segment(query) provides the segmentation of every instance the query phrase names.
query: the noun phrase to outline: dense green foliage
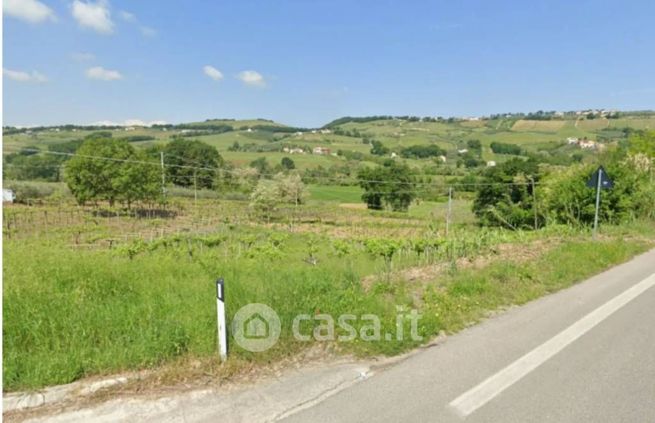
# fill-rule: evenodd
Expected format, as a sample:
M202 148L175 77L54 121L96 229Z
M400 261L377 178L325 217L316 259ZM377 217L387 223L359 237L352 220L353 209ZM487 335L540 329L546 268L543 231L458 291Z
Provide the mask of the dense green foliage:
M529 228L535 228L543 224L543 216L533 207L535 195L535 187L532 182L538 183L540 177L537 163L533 161L526 161L519 159L513 159L486 171L484 184L479 187L476 198L473 205L473 209L481 224L492 226L504 226L512 229Z
M68 161L65 171L65 178L71 192L80 205L90 201L106 200L111 205L118 201L130 206L133 202L142 201L152 202L159 197L161 188L159 182L159 171L156 163L149 159L143 151L134 149L126 140L91 138L86 140L78 150L75 156Z
M272 168L268 161L265 157L260 157L250 163L250 167L256 169L260 177L269 177L272 172Z
M61 167L64 161L63 157L50 155L40 155L16 153L11 153L4 157L3 176L4 179L18 180L28 180L58 182L62 179L62 171Z
M404 148L400 151L400 155L405 158L418 158L416 159L435 157L443 155L444 156L448 153L441 148L433 144L429 145L415 145Z
M166 176L167 180L177 185L185 187L213 188L219 175L219 169L224 163L222 157L215 148L203 142L196 140L187 140L176 138L165 146L164 153L166 168Z
M601 155L597 162L573 164L564 169L557 167L544 168L537 165L537 161L532 159L526 161L516 158L487 171L484 178L487 185L479 187L473 208L482 225L496 225L517 228L538 227L545 223L559 223L579 226L593 224L595 212L596 189L586 185L601 164L614 183L611 189L602 190L599 214L599 221L616 224L640 218L655 218L655 185L653 177L655 150L655 131L634 133L623 148L613 149Z
M295 163L291 158L287 157L283 157L281 160L281 163L280 163L283 168L287 170L292 170L296 168Z
M476 168L485 164L485 163L479 156L479 154L474 151L469 151L459 156L457 162L457 166L459 167L463 166L468 169Z
M379 141L378 140L375 140L371 141L371 149L370 153L374 155L383 156L389 154L390 150Z
M358 175L359 184L365 191L361 198L366 202L369 209L377 210L381 210L387 207L394 211L407 211L410 204L416 196L415 183L411 169L405 164L399 163L393 160L387 160L383 165L375 168L366 168L361 170Z
M655 159L655 129L650 131L637 131L632 134L629 139L629 151L634 154L643 154L651 159Z
M490 145L492 151L497 154L502 154L519 155L523 152L520 146L513 144L498 142L492 142Z
M356 117L349 117L349 116L336 119L330 122L323 127L328 128L336 127L343 124L351 122L363 123L370 122L378 120L389 120L394 118L391 116L384 115L380 116Z
M655 218L655 184L652 178L653 162L644 155L628 155L621 151L605 156L603 162L605 170L614 183L612 189L602 190L599 212L599 221L616 224L640 218ZM597 164L575 165L563 171L553 173L544 179L545 185L540 191L543 198L543 206L550 222L577 225L591 225L594 219L595 209L596 189L586 185L597 168Z
M47 150L51 153L42 155L38 154L39 149L35 147L30 147L22 149L15 153L10 153L3 157L4 164L3 171L3 178L13 180L30 180L39 181L58 182L63 180L63 174L62 169L65 162L69 159L71 154L74 154L84 141L80 139L48 145Z

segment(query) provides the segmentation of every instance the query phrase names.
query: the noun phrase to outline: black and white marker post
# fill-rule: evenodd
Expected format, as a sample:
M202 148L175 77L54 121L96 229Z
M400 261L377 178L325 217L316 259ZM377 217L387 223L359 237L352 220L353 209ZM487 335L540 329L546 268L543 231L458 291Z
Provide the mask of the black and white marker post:
M228 347L227 342L227 330L225 312L225 287L223 278L219 278L216 282L217 310L217 331L218 349L221 360L226 360Z
M595 217L594 215L593 239L596 239L598 225L601 189L609 189L613 187L613 181L609 177L607 173L601 165L587 183L587 186L591 188L596 188Z

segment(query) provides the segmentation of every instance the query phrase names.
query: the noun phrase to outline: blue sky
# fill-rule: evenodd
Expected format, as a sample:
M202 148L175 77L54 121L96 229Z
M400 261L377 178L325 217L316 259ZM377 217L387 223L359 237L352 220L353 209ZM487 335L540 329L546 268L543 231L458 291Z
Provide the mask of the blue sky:
M469 116L513 111L564 110L587 108L653 109L655 103L655 24L655 1L493 1L489 0L427 1L288 0L266 1L167 1L4 0L3 5L3 123L8 126L130 120L180 122L219 118L267 118L297 126L319 126L337 117L382 114L432 116Z

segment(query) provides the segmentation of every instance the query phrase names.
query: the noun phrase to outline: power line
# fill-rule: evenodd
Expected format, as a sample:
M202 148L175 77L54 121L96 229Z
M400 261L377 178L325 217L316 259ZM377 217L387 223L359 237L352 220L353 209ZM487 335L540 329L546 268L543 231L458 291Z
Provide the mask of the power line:
M486 182L464 183L459 182L445 183L419 182L391 181L360 179L350 181L340 178L336 178L317 176L318 177L308 176L309 179L322 180L327 180L340 183L351 182L351 185L357 185L362 182L388 184L419 186L428 186L436 188L440 187L444 188L461 186L462 187L493 186L518 186L539 185L541 182ZM72 153L41 150L37 149L23 148L19 151L49 154L61 156L74 157L78 157L124 163L130 163L186 169L211 171L216 173L223 172L233 174L240 174L240 171L227 169L199 166L195 166L160 163L140 160L126 159L122 159L100 156L84 155L77 153ZM276 175L272 173L260 173L257 175L272 177ZM438 176L424 174L422 176Z

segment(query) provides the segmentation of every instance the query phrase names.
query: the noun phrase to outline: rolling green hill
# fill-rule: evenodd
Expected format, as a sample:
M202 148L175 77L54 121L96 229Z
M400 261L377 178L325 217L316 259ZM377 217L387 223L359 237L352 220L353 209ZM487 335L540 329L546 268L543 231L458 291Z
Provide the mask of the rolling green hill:
M287 155L283 148L303 148L306 154L291 155L299 169L326 167L352 160L365 164L377 162L381 156L371 156L371 142L378 141L390 151L384 156L401 155L404 148L417 145L435 145L446 151L448 165L455 163L461 155L458 150L466 149L468 141L479 140L481 147L480 160L502 162L512 156L492 152L491 143L506 143L518 145L527 154L574 155L590 155L596 152L567 145L567 137L585 138L606 144L622 141L631 130L655 128L655 112L622 112L618 118L599 117L591 119L583 115L568 115L561 118L545 120L516 117L485 119L441 119L405 117L395 118L387 116L363 118L344 118L331 122L321 129L295 128L265 119L238 120L222 119L209 119L205 121L149 127L46 127L27 129L4 128L4 154L15 152L23 148L48 149L51 145L73 140L78 140L99 131L115 138L126 138L138 146L143 147L166 143L175 136L201 140L215 147L225 159L237 166L243 166L260 157L266 157L274 164ZM317 146L329 148L331 155L313 155L310 150ZM407 159L415 167L436 162L432 159Z

